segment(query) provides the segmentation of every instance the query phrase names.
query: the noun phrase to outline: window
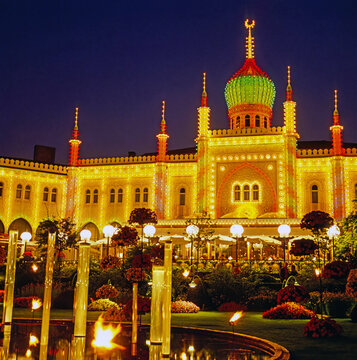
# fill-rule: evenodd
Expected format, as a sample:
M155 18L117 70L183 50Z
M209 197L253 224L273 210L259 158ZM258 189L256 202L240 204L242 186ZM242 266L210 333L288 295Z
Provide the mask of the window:
M185 202L186 192L185 188L181 188L180 190L179 199L179 205L185 205Z
M255 117L255 127L260 127L260 117L261 116L257 115Z
M245 127L250 127L250 115L246 115L245 118Z
M93 192L93 203L98 203L98 191L96 188Z
M140 202L140 190L141 189L137 188L135 190L135 201L136 203Z
M239 115L236 119L236 128L240 128L240 117Z
M268 126L268 122L267 117L264 117L264 127L267 128Z
M118 191L118 203L122 203L123 201L123 189L119 188Z
M146 203L148 202L148 188L144 188L143 193L143 202Z
M259 201L259 186L257 185L253 185L253 201Z
M241 201L241 189L240 185L236 185L234 188L234 201Z
M2 197L3 193L3 184L4 183L0 182L0 197Z
M48 201L49 195L49 188L47 187L45 187L43 193L43 201L46 202Z
M91 191L88 189L86 190L85 203L88 204L90 203Z
M115 201L115 191L116 190L112 189L110 191L110 203L114 203Z
M25 188L24 199L29 200L30 200L30 195L31 187L28 185L27 184Z
M244 197L244 201L249 201L250 199L250 189L249 185L244 185L243 191Z
M53 188L51 194L51 202L55 203L57 200L57 189L55 188Z
M17 199L21 199L22 195L22 185L20 184L17 185L16 193L16 197Z
M312 185L311 191L312 201L313 204L317 204L318 202L318 186L316 185Z

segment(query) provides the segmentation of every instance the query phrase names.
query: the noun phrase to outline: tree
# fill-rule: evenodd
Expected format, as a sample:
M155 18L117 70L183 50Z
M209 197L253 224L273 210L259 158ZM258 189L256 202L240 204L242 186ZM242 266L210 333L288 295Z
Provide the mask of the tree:
M357 262L357 213L353 212L347 217L342 220L341 225L342 231L336 243L336 250L337 256L341 259Z
M75 230L75 225L71 218L48 218L41 221L36 231L35 240L37 244L40 249L47 247L48 241L48 237L49 233L56 233L55 250L59 253L68 248L76 246L77 240L77 234Z

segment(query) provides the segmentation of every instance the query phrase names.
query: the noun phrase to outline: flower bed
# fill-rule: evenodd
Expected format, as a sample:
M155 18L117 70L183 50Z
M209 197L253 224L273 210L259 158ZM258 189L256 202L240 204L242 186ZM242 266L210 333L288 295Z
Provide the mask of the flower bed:
M348 263L341 261L333 261L333 262L326 264L323 270L322 275L323 278L328 279L332 278L333 279L347 278L348 275L350 270L350 267Z
M287 302L292 302L301 303L307 301L309 298L309 294L307 290L304 286L294 285L289 285L279 290L277 299L277 303L280 304Z
M312 311L307 309L303 306L294 302L288 302L279 305L263 313L263 318L272 319L306 319L313 318L316 314Z
M119 291L113 286L107 284L102 286L96 290L96 295L97 299L108 299L117 297L119 295Z
M179 301L172 302L171 307L171 312L174 313L196 313L200 311L200 308L192 302L187 301L183 301L179 300Z
M32 301L33 299L37 300L41 300L42 301L41 299L35 296L31 296L29 297L18 297L14 299L14 303L13 301L15 307L30 308L32 308Z
M105 311L109 309L111 307L115 307L121 310L123 308L119 306L119 305L112 301L108 299L99 299L92 302L88 305L88 311Z
M103 318L107 321L116 321L121 322L127 320L128 320L128 317L127 319L123 310L116 306L112 306L108 308L104 314Z
M343 331L342 327L338 324L333 319L329 318L325 318L321 319L314 316L305 326L303 332L304 336L309 337L315 338L328 337L335 337L340 335Z
M247 306L243 304L239 304L235 302L227 302L220 305L217 310L220 312L229 312L244 311L244 313L247 309Z

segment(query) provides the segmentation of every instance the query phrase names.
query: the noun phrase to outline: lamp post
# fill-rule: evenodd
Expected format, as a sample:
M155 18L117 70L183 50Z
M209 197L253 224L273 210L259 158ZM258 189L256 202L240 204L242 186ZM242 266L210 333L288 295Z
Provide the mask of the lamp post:
M104 235L107 239L107 257L109 254L109 242L115 231L115 228L111 225L106 225L105 227L104 225L103 231Z
M192 225L188 225L186 229L186 232L189 237L191 241L191 249L190 264L192 267L193 253L193 243L194 239L197 235L199 233L199 229L198 226L191 224Z
M239 238L241 238L244 231L244 229L242 225L238 224L235 224L231 226L230 231L232 235L235 238L236 242L236 246L235 253L236 262L238 262L238 244Z
M24 252L26 252L26 243L30 241L32 237L31 233L26 231L27 232L23 232L20 236L21 239L24 243Z
M145 236L146 237L149 239L149 238L153 237L156 232L156 229L154 225L148 224L149 225L145 225L145 227L143 229Z
M286 238L289 237L291 230L290 226L286 224L283 224L278 227L278 231L281 239L283 243L283 258L284 264L285 266L286 258L286 253L285 255L286 249Z
M338 226L337 225L333 225L327 230L327 234L330 240L331 242L332 240L332 246L331 259L333 262L334 258L334 242L335 238L339 236L340 234L340 230Z

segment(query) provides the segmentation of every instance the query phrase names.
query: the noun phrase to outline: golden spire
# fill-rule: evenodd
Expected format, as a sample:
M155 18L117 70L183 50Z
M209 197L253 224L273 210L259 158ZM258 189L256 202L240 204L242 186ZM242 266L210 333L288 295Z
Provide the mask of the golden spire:
M246 38L246 58L249 59L253 59L254 57L254 37L252 37L251 30L255 25L255 21L253 20L249 25L249 19L246 19L245 22L245 26L248 30L248 35Z
M76 107L75 110L75 125L74 127L77 131L78 127L78 107Z
M201 107L207 107L207 100L206 83L206 74L204 71L203 76L203 88L201 100Z
M292 92L291 81L290 66L287 67L288 75L288 82L286 92L286 101L292 101Z
M160 125L161 129L161 133L165 134L166 133L166 129L165 114L165 102L163 99L162 104L162 114L161 127Z
M339 114L338 111L338 106L337 108L338 102L338 97L337 95L338 91L336 90L334 90L334 104L335 106L334 111L334 115L338 115Z

